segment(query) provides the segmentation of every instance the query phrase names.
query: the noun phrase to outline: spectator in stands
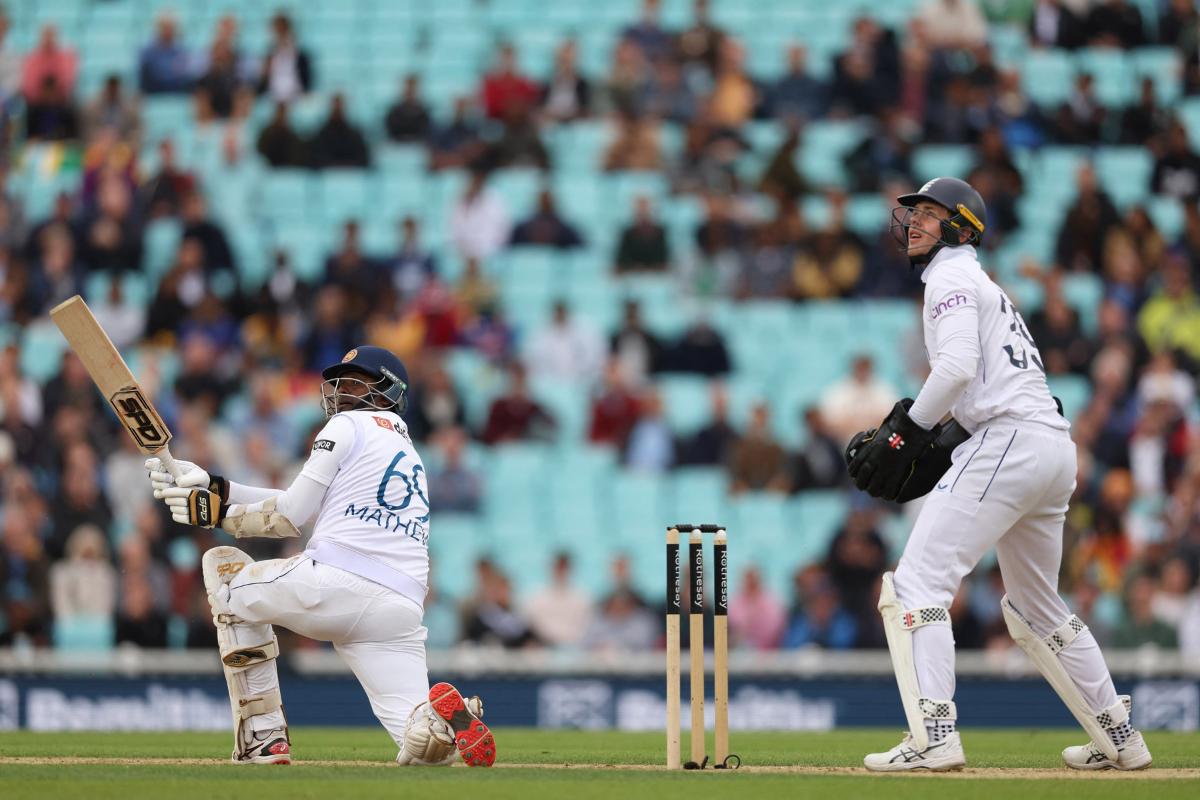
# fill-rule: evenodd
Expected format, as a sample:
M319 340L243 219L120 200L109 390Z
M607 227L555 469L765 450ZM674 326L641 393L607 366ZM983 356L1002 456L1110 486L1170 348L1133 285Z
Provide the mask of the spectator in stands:
M632 41L621 39L614 49L612 69L602 88L599 105L602 111L619 115L637 117L640 112L639 103L651 78L651 68L640 50Z
M477 564L478 594L469 603L465 610L463 627L465 640L480 644L516 648L537 644L538 640L526 621L513 610L511 582L497 567L487 560L482 560Z
M813 565L797 573L795 581L797 589L797 603L791 614L782 645L784 649L793 649L815 644L828 649L848 649L854 646L858 632L858 624L853 614L840 603L837 591L829 577L819 566Z
M103 530L95 524L81 524L71 530L69 538L64 538L65 558L53 564L49 571L51 605L55 620L65 622L81 617L111 619L115 608L117 581L116 569L109 562L109 547Z
M675 59L686 65L702 67L712 74L716 74L721 45L726 34L711 21L708 0L694 0L693 7L694 21L692 26L678 35L675 44Z
M1119 144L1149 147L1153 151L1159 150L1159 140L1168 130L1170 122L1169 112L1158 104L1155 94L1155 84L1153 78L1144 77L1141 82L1141 92L1139 104L1127 108L1122 115Z
M726 345L721 334L702 317L696 320L685 332L678 342L667 350L663 358L663 371L696 373L710 377L726 374L732 369Z
M785 492L790 490L786 454L770 430L770 410L766 402L758 402L752 410L750 423L732 449L731 458L731 476L730 491L735 494L747 491L760 491Z
M346 293L339 285L326 285L317 292L313 308L313 326L303 346L305 367L312 371L319 371L329 364L340 362L345 353L357 346L361 339L361 333L357 325L346 316Z
M745 51L741 44L732 38L722 40L713 91L709 98L709 112L715 125L738 129L748 121L763 102L761 90L746 73L744 66Z
M183 229L182 238L192 238L198 240L203 248L205 257L205 271L210 273L217 270L231 270L236 268L232 252L222 227L209 218L207 204L203 195L199 192L193 192L182 199L180 213Z
M175 18L170 14L161 14L156 23L157 32L155 41L142 49L139 58L139 85L142 92L148 94L182 94L191 91L195 79L192 54L177 41L178 26Z
M932 45L940 49L969 51L986 44L988 29L987 19L976 4L967 0L926 0L917 11L917 17L924 27Z
M337 93L332 97L330 115L325 123L317 132L309 145L312 163L315 169L334 168L367 168L370 164L370 156L366 141L360 130L351 124L346 115L345 98L341 93Z
M1119 214L1106 193L1099 187L1094 169L1089 162L1080 167L1078 175L1078 197L1075 204L1068 212L1059 232L1055 255L1056 263L1068 271L1080 271L1099 272L1101 265L1101 257L1108 232L1120 224Z
M7 40L11 22L5 11L0 8L0 109L7 108L10 102L19 93L21 84L21 72L22 68L20 55L15 52Z
M1029 24L1032 44L1073 50L1084 45L1086 38L1085 22L1076 14L1065 0L1038 0Z
M1145 34L1141 14L1137 7L1125 0L1103 0L1092 7L1085 25L1088 42L1091 46L1133 48L1146 44Z
M291 126L288 120L288 110L286 102L278 102L272 120L260 133L256 145L256 149L272 167L306 167L310 164L307 145Z
M583 383L589 383L598 379L604 365L607 348L601 334L590 325L572 318L565 302L559 301L554 304L553 317L550 323L531 337L525 359L526 366L532 376L561 379Z
M531 167L545 170L550 167L549 154L542 141L530 108L515 102L510 104L500 138L488 147L481 158L481 163L488 169L503 167Z
M1182 350L1195 360L1200 353L1200 343L1196 331L1200 325L1200 303L1195 292L1189 265L1177 254L1173 254L1166 259L1161 269L1162 286L1143 305L1137 316L1137 328L1150 351L1156 353L1165 350Z
M121 81L120 76L114 74L107 77L101 93L93 100L84 106L80 115L80 126L81 138L86 145L92 143L103 129L111 129L116 131L118 139L136 148L140 147L142 136L142 125L140 103L137 98L122 94Z
M606 152L604 159L604 170L609 171L636 170L660 170L661 164L657 128L651 121L641 119L629 114L623 114L619 120L619 130L616 138Z
M828 228L812 236L796 255L792 273L795 296L800 299L827 299L852 296L863 274L864 254L856 237L846 232L842 226L844 215L844 195L834 202L833 218Z
M428 485L430 508L439 512L477 513L483 496L483 486L479 473L464 463L464 454L467 438L465 431L456 425L448 424L437 428L431 438L443 458L441 465L429 475Z
M728 422L728 402L724 388L718 381L711 384L710 392L712 409L712 421L699 430L683 447L680 462L685 464L707 466L727 466L732 459L732 451L740 438Z
M531 109L537 106L541 92L534 82L519 72L517 68L515 48L509 44L505 44L500 47L496 67L484 77L481 92L481 97L485 113L488 118L498 120L505 120L514 106L524 109Z
M30 314L36 317L45 316L54 307L82 291L84 271L76 256L75 244L68 232L58 228L48 230L40 250L40 256L30 275L25 302Z
M1187 130L1179 121L1171 123L1167 133L1166 144L1166 152L1157 160L1151 182L1152 189L1156 193L1194 203L1200 196L1200 157L1193 152L1188 141Z
M622 38L630 42L638 48L647 61L654 62L665 59L669 54L672 42L671 37L662 27L660 21L660 0L643 0L641 17L638 22L626 28L622 33Z
M793 260L794 250L793 243L788 241L782 220L777 219L767 221L754 227L751 234L750 247L745 251L740 296L747 298L780 298L793 296Z
M1060 374L1071 373L1086 374L1093 352L1087 337L1081 331L1076 312L1063 298L1057 288L1052 291L1048 289L1043 307L1030 315L1028 326L1030 335L1037 344L1047 374Z
M571 556L566 553L560 553L554 558L550 585L531 596L525 606L525 614L531 628L540 641L553 646L571 646L579 644L588 633L594 612L592 601L584 592L571 584Z
M436 170L468 166L476 160L485 148L476 126L468 118L470 103L469 98L458 98L455 103L455 110L452 122L447 126L434 130L430 140L430 169Z
M363 319L370 308L374 306L382 281L379 266L362 252L359 241L359 226L355 220L345 222L343 229L343 240L339 249L326 260L324 285L337 285L345 292L348 318Z
M614 269L617 273L665 272L669 269L670 261L669 247L665 229L655 220L650 198L640 194L635 200L634 221L623 231L617 250Z
M222 354L222 342L205 331L197 330L181 334L181 370L174 384L175 393L186 403L191 404L201 401L209 416L216 416L225 400L241 390L241 382L237 373L230 377L221 374L220 358ZM246 485L258 485L248 481Z
M391 284L403 301L416 297L427 282L436 276L436 263L434 253L421 243L419 224L416 218L410 215L403 218L399 226L401 233L401 245L397 252L387 263L386 268L391 278Z
M142 647L167 647L167 619L171 606L171 578L167 566L153 558L149 542L138 531L122 540L120 547L119 595L116 639L118 644L127 641Z
M872 357L861 354L853 360L851 375L828 386L821 397L820 410L829 427L830 433L836 440L848 443L856 433L879 425L900 398L895 388L888 382L875 376Z
M556 53L554 71L543 90L540 113L543 118L556 122L567 122L589 116L591 97L591 84L578 71L578 48L575 40L567 40L560 45Z
M1161 570L1160 581L1154 593L1151 605L1154 617L1182 634L1181 629L1184 625L1189 611L1189 594L1193 587L1192 575L1186 561L1182 557L1174 556L1165 562Z
M1076 76L1075 89L1066 103L1061 105L1049 123L1049 129L1055 141L1061 144L1094 145L1099 142L1108 112L1094 95L1094 77L1087 73L1081 73Z
M643 652L652 649L659 634L658 622L634 592L624 585L612 593L603 601L589 628L583 643L584 648L592 651L616 653Z
M0 646L25 645L46 645L51 606L50 578L51 562L46 556L30 512L17 504L7 503L0 538L0 610L6 617L6 630L0 632Z
M1157 44L1177 47L1187 52L1189 43L1195 43L1198 32L1198 14L1194 3L1190 0L1169 0L1159 5L1161 9L1158 19L1157 32Z
M78 127L74 110L67 101L54 75L47 75L36 95L26 105L26 134L29 139L35 141L54 141L73 140L78 138Z
M455 293L458 301L475 314L483 314L495 311L499 298L499 292L495 282L480 271L479 262L475 259L466 259L464 266L464 272L455 287Z
M509 368L510 377L508 393L493 402L482 438L485 444L492 445L507 441L530 440L545 440L552 438L556 424L553 418L537 403L529 397L525 371L520 365L514 365Z
M884 107L877 115L871 135L845 157L851 191L859 192L878 192L886 182L897 180L913 181L911 161L912 141L905 128L910 127L908 121L893 109Z
M450 240L462 257L485 260L496 254L508 243L510 236L509 214L504 202L500 196L486 187L487 172L477 170L472 172L469 184L462 198L454 207L450 216Z
M236 53L229 42L218 40L211 49L209 67L197 82L195 94L198 121L202 124L218 119L243 118L247 116L253 104L253 89L241 70Z
M771 116L777 120L798 120L809 121L819 119L825 114L827 87L819 80L811 76L807 71L807 50L803 45L795 44L787 48L788 71L769 91L769 107Z
M527 220L517 223L512 232L510 241L511 245L535 245L550 246L559 249L577 248L583 245L583 241L578 231L558 214L553 195L549 190L543 189L539 194L537 211Z
M830 544L826 567L829 576L840 597L842 604L859 622L860 629L865 629L878 614L875 585L889 565L887 548L877 529L879 514L874 506L855 508Z
M846 443L833 437L820 410L815 405L804 409L803 415L808 436L802 449L792 457L791 479L793 492L815 489L843 488L849 486L849 477L845 467L844 454Z
M687 124L695 118L699 110L699 100L689 84L685 82L683 72L679 64L669 58L656 63L652 80L647 81L641 88L636 105L642 115L676 123Z
M178 216L183 199L196 191L196 175L177 165L175 158L176 152L172 139L163 139L159 145L159 171L140 187L141 201L147 217L152 219L167 216Z
M164 332L173 336L178 333L184 320L204 299L207 291L207 283L203 270L205 257L201 243L195 239L186 239L181 242L174 265L160 283L157 294L148 311L146 333L149 338Z
M463 402L444 366L439 363L434 365L416 385L410 389L410 410L406 415L410 433L417 441L424 440L445 428L462 427L465 423L465 410Z
M313 78L311 60L306 52L298 46L290 18L286 14L278 13L271 20L273 40L270 50L264 60L258 91L267 94L276 103L289 103L311 90Z
M431 117L427 106L420 96L420 77L413 72L405 76L401 98L389 108L385 117L385 129L390 140L401 143L426 141L431 131L432 125Z
M873 19L864 16L857 19L854 25L854 43L836 59L830 107L852 115L874 115L881 107L894 103L899 87L898 53L892 32L883 30Z
M624 304L622 326L613 336L610 342L610 351L618 361L626 381L635 385L642 385L647 381L650 375L660 370L664 365L664 348L659 339L645 329L642 319L640 305L634 300L626 300Z
M669 428L663 414L663 402L657 391L651 388L641 398L638 419L629 433L624 462L627 467L637 472L654 473L664 472L675 464L675 445Z
M292 419L281 410L280 399L275 385L277 378L273 373L258 372L248 376L249 402L232 410L228 417L230 430L241 439L246 439L254 431L266 434L275 458L282 460L290 458L300 445L300 433Z
M97 215L85 228L79 250L79 257L90 270L111 270L114 274L140 270L142 254L142 234L132 212L132 198L129 188L121 178L107 177L102 180L96 195Z
M729 599L728 616L730 642L733 647L763 651L778 648L787 625L787 614L783 603L763 584L757 567L748 567L744 573L741 589Z
M1153 606L1155 583L1150 576L1140 575L1131 582L1126 593L1127 618L1121 626L1114 631L1113 645L1118 648L1136 648L1148 645L1152 645L1162 648L1174 648L1178 645L1177 632L1173 627L1154 617Z
M614 446L619 452L624 450L630 433L639 416L640 406L637 395L628 388L624 371L618 358L612 356L606 365L603 383L598 387L591 404L591 425L588 439L593 443Z

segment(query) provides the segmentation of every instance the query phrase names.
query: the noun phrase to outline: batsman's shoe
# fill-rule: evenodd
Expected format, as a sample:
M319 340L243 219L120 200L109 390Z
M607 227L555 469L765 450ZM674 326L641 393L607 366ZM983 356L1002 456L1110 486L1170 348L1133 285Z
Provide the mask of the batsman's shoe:
M1079 770L1115 769L1122 770L1138 770L1148 768L1152 763L1152 757L1140 732L1135 731L1125 742L1117 747L1118 757L1116 761L1109 759L1093 741L1086 745L1069 747L1062 752L1063 761L1068 767Z
M275 729L268 734L265 739L259 740L256 735L250 734L251 739L247 744L244 750L244 754L239 758L235 752L233 762L239 764L291 764L289 741L286 729Z
M481 700L475 696L466 701L455 687L447 683L439 683L430 690L429 703L436 714L448 723L453 731L458 750L464 762L470 767L490 767L495 763L496 751L494 738L480 718L483 712Z
M957 770L962 769L966 762L959 733L955 731L940 741L931 743L923 752L917 750L910 733L906 733L904 740L899 745L884 753L870 754L864 758L864 766L873 771L901 771L919 769L935 771Z

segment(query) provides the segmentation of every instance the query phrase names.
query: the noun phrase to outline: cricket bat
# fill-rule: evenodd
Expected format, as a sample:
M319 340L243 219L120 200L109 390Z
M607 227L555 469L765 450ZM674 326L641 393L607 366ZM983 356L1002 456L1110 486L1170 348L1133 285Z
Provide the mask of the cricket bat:
M147 399L127 365L82 298L76 295L52 309L50 315L89 374L143 453L157 457L175 478L181 477L182 471L169 452L168 445L172 435L158 413Z

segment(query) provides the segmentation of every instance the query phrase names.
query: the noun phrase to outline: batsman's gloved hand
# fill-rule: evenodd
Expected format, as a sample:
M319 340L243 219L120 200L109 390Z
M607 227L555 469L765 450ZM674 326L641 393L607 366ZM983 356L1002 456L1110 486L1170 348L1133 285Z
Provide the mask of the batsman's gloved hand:
M181 524L212 528L218 525L224 520L229 508L217 493L204 489L195 489L175 487L163 490L163 498L170 509L174 521Z
M187 488L201 486L220 496L223 502L228 502L228 481L219 475L211 474L191 462L176 459L176 463L182 468L184 473L178 481L167 471L158 458L150 458L145 462L156 499L165 499L164 491L171 488Z
M914 462L932 447L940 432L940 425L932 430L922 429L906 413L914 401L907 398L898 402L878 429L855 436L847 450L848 470L857 487L871 496L891 501L896 499L913 474Z

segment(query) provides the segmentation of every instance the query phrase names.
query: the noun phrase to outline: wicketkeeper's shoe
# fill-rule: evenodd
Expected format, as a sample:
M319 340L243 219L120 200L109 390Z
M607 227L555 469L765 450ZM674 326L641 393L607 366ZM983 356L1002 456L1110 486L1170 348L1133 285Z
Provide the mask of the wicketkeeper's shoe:
M477 696L465 701L456 688L447 683L439 683L430 689L429 702L434 712L449 724L453 731L459 752L464 762L470 767L490 767L495 763L496 751L494 738L487 727L481 720L482 704Z
M234 763L241 764L291 764L288 734L285 729L274 729L263 739L259 739L256 734L251 734L251 741L247 744L244 755L240 758L234 757Z
M898 745L885 753L870 754L864 758L864 766L873 771L901 771L919 769L925 769L934 771L957 770L962 769L966 762L959 734L956 730L940 741L931 743L923 752L916 750L911 734L906 732L904 740Z
M1140 732L1135 731L1124 743L1118 746L1118 757L1116 761L1110 760L1094 742L1090 742L1086 745L1069 747L1063 751L1062 755L1065 765L1071 768L1081 770L1113 769L1126 770L1139 770L1149 767L1152 763L1152 757Z

